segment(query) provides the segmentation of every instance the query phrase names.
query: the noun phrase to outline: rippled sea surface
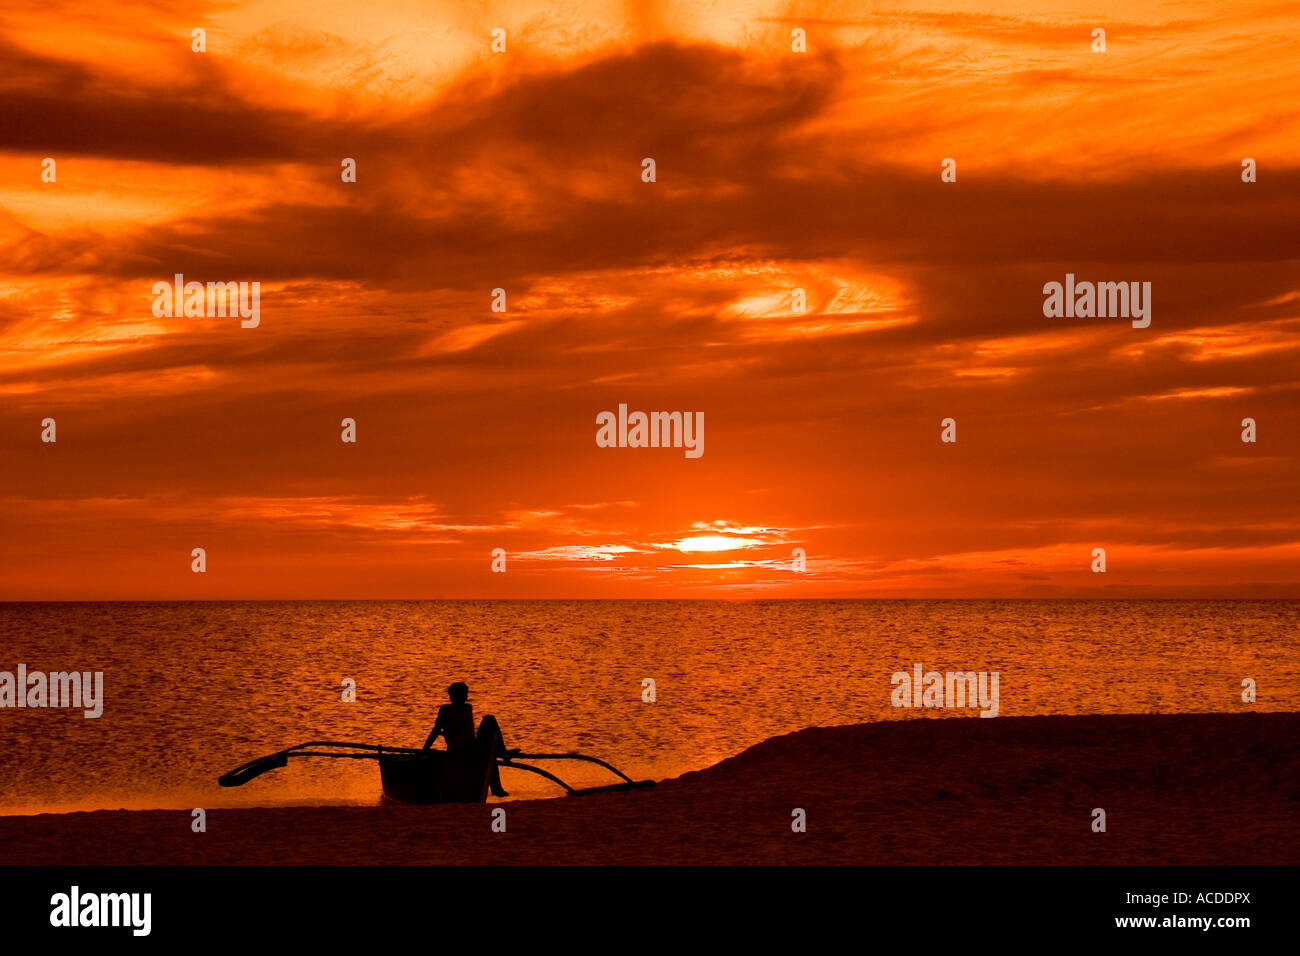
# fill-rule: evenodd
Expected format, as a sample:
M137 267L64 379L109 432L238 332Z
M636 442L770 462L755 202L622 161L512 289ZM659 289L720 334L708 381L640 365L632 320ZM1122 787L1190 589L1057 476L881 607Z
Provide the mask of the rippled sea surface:
M577 750L610 760L633 776L663 778L708 766L771 736L811 726L976 713L891 708L891 674L920 662L927 670L998 671L1001 715L1300 710L1300 601L775 601L771 602L555 601L547 602L255 602L0 604L0 671L103 670L106 702L99 720L69 710L0 709L0 814L124 807L189 807L378 802L378 772L372 761L303 760L232 790L216 787L217 776L250 758L305 740L322 738L410 746L421 745L450 681L468 681L476 715L497 714L509 745L537 751ZM560 792L544 779L506 770L504 781L513 796L548 796ZM607 782L601 775L564 769L560 775L582 784ZM1241 703L1242 679L1258 681L1258 703ZM344 678L356 680L357 702L341 701ZM644 678L655 680L657 702L642 702Z

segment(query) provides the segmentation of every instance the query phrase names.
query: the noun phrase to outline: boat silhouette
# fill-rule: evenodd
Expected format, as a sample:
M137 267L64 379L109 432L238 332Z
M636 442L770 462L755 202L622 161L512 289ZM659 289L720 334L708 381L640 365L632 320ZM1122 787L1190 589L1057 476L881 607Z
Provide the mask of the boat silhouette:
M655 785L654 780L634 780L610 764L598 758L576 753L530 753L511 751L500 757L491 746L476 746L452 751L427 748L403 748L361 743L329 741L308 741L244 763L218 778L221 787L241 786L269 771L286 766L291 758L373 759L379 763L382 792L387 799L410 804L486 803L492 767L521 770L542 776L562 786L568 796L646 788ZM576 789L548 770L518 762L522 760L575 760L599 765L620 778L624 782Z

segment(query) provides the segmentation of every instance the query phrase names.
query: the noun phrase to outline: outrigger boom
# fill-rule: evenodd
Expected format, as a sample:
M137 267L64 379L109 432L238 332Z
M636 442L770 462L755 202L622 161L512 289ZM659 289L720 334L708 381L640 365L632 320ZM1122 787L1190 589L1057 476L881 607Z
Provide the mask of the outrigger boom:
M309 741L247 762L219 777L218 782L223 788L240 786L271 770L286 766L290 758L317 757L348 759L373 759L379 761L384 794L391 799L410 803L485 802L487 791L488 772L493 762L499 767L523 770L542 776L560 785L570 797L590 793L638 789L653 786L654 780L634 780L607 762L595 757L574 753L513 753L508 757L497 757L494 752L477 747L455 752L332 741ZM622 783L576 789L547 770L521 763L519 759L536 760L574 760L597 764L622 779Z

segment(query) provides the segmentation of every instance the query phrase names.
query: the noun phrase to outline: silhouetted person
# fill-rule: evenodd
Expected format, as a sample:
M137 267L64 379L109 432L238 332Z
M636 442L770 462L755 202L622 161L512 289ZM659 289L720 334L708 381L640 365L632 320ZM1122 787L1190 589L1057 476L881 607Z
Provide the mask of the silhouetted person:
M520 751L507 750L498 724L494 715L485 715L475 733L472 705L468 703L469 688L464 682L455 682L447 689L451 703L442 705L439 709L435 723L424 745L425 750L431 748L437 737L442 736L445 740L448 751L460 751L482 746L487 753L490 764L489 786L493 795L499 797L509 796L501 785L496 759L498 754L508 761Z

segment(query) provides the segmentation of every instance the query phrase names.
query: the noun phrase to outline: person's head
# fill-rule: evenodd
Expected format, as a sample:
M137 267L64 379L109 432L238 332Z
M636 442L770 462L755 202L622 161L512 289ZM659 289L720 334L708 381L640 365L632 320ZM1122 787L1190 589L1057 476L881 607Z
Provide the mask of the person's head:
M452 702L456 704L461 704L465 703L468 697L469 689L466 683L462 682L455 682L448 687L448 694Z

